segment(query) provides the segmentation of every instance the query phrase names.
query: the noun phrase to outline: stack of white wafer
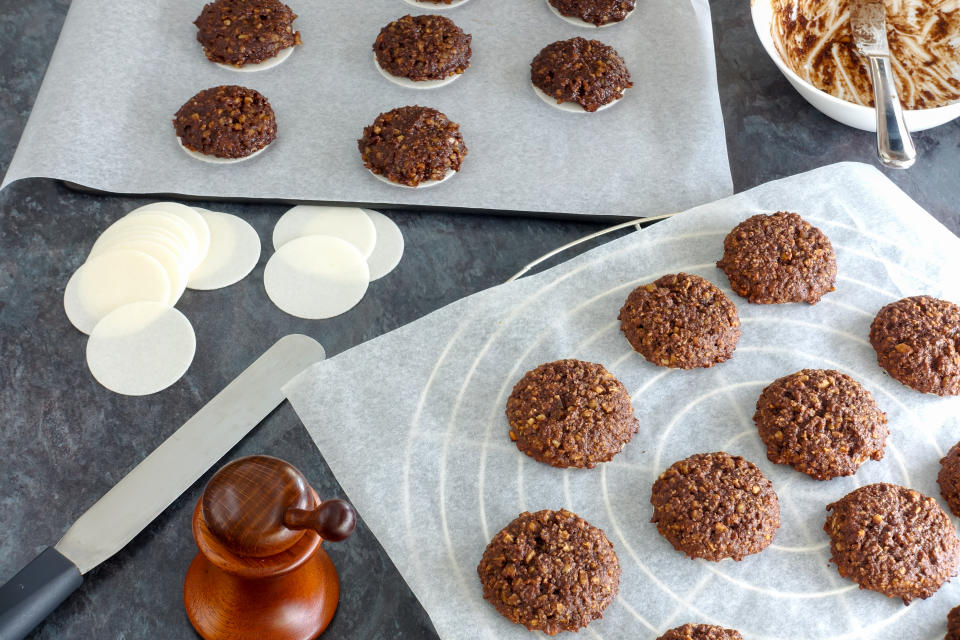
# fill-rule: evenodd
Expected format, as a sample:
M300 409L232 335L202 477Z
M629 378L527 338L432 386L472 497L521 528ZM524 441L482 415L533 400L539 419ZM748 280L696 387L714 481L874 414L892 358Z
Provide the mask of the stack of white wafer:
M259 237L250 225L236 216L194 208L171 202L159 202L140 207L118 220L102 233L93 246L86 261L68 281L64 295L64 308L69 319L76 328L90 336L86 351L88 365L95 378L108 389L127 395L144 395L160 391L177 381L187 370L195 353L195 334L187 318L174 307L186 288L206 290L228 286L244 278L258 262L261 250Z
M85 263L69 278L64 295L64 309L73 326L90 336L86 351L87 363L95 379L110 390L127 395L146 395L160 391L175 383L189 368L196 350L195 333L188 319L175 306L186 289L208 290L226 287L243 279L258 263L261 251L259 235L248 223L236 216L169 202L155 202L134 210L108 227L94 244ZM399 263L405 243L397 225L378 212L354 208L297 206L282 216L274 228L273 241L276 252L265 267L264 282L268 296L281 310L301 318L324 319L346 312L362 299L370 282L387 274Z

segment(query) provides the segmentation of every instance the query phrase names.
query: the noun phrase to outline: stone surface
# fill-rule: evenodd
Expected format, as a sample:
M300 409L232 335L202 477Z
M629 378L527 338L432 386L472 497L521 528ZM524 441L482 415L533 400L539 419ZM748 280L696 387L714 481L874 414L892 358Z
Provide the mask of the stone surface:
M217 292L188 291L179 305L197 332L197 356L187 375L169 390L143 398L120 397L98 386L86 370L83 355L86 338L69 325L62 308L62 289L98 234L113 220L149 199L87 195L46 180L28 180L0 192L0 521L0 581L7 579L44 547L55 543L71 522L280 336L297 331L318 338L330 356L407 323L450 302L505 280L527 263L555 247L603 227L599 224L428 212L393 212L408 245L397 270L372 284L365 299L346 315L326 321L304 321L285 315L266 300L262 280L273 224L286 207L271 205L197 203L245 217L259 232L264 250L258 267L242 282ZM716 0L712 2L721 96L736 190L840 160L875 162L873 135L847 129L816 112L795 93L763 51L753 32L746 0ZM182 580L195 551L190 531L190 514L209 472L126 548L88 575L85 584L33 634L33 638L195 638L182 607ZM428 618L363 523L354 538L328 549L341 574L343 597L337 616L324 638L434 638ZM0 1L0 174L6 170L38 89L69 3L65 0ZM887 173L908 193L955 232L960 232L960 213L954 204L960 195L960 122L915 136L921 156L913 170ZM223 460L260 452L285 458L303 470L324 498L342 495L332 476L290 407L283 405Z

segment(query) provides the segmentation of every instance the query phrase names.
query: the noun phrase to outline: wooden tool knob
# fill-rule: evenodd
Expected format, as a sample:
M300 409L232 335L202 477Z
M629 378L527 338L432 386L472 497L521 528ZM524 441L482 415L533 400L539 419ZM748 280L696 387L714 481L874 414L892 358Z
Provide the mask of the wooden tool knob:
M232 552L240 556L261 557L271 556L289 549L303 537L306 529L313 529L325 539L333 541L342 540L352 532L356 518L352 508L342 501L333 500L317 505L312 495L308 482L301 472L285 461L269 456L251 456L228 463L212 477L205 490L201 502L202 515L210 532Z
M322 502L316 509L308 510L293 508L287 510L284 517L284 524L291 529L312 529L324 540L337 542L345 539L353 533L356 525L356 513L348 503L338 499Z

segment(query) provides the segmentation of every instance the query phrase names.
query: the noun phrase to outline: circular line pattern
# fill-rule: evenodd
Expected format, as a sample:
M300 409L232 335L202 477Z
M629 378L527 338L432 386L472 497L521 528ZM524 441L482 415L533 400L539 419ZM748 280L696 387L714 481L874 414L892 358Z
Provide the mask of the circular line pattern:
M597 263L582 265L548 283L522 304L508 311L497 328L489 337L470 367L471 375L464 379L457 398L462 399L468 392L474 375L490 349L508 329L512 323L522 318L522 312L568 279ZM600 472L603 498L608 519L619 540L636 564L659 589L678 602L678 607L691 611L701 619L709 620L709 616L686 600L692 596L680 597L646 568L628 542L615 517L609 498L607 483L607 466L617 464L615 460L602 466ZM495 432L497 409L503 404L511 377L507 377L486 422L481 448L480 477L478 488L481 522L485 538L489 538L484 494L487 455L502 448L491 444L491 434ZM890 624L904 614L905 610L899 610L890 617L873 622L865 628L857 621L853 621L854 630L831 636L831 640L841 640L857 637L866 632L874 632ZM445 347L436 364L431 380L445 364L462 336L468 319L465 319ZM868 344L852 334L822 325L792 321L801 326L807 326L817 331L826 331L861 345ZM629 283L601 292L567 313L572 316L585 310L589 305L630 286ZM410 430L411 436L417 432L422 415L422 408L429 401L431 384L429 382L418 400L418 408ZM872 390L880 391L902 410L912 415L888 390L869 377L850 372L859 379L870 384ZM651 391L670 371L665 371L646 381L631 395L636 403L640 396ZM523 511L527 509L523 482L524 456L517 455L517 482ZM512 366L515 372L527 358L539 345L550 328L546 328L535 343L530 345ZM872 317L871 313L842 302L825 298L828 303L866 317ZM616 600L653 632L655 627L639 615L621 595ZM568 509L572 500L569 470L563 472L563 490ZM852 278L842 278L848 282L891 297L895 294ZM404 497L409 505L409 458L410 448L408 443L404 479ZM900 453L891 443L890 449L902 474L909 480L909 476ZM827 362L819 356L785 349L773 349L787 354ZM450 429L456 422L458 407L452 408L445 435L445 442L449 444ZM603 334L602 329L588 337L580 346L599 339ZM713 268L711 264L679 268L674 270L694 271L698 268ZM745 346L737 350L745 353L771 350ZM687 235L694 236L722 235L722 232L705 231ZM942 455L937 444L928 432L925 439ZM625 352L615 360L618 364L630 358L631 352ZM763 323L763 318L750 317L742 319L750 322ZM596 262L601 262L630 249L625 248ZM850 586L839 589L839 593L844 594L857 588ZM800 549L782 548L783 552L798 553ZM890 264L873 256L861 256L886 264ZM834 365L837 369L851 371L845 365ZM441 462L445 467L449 461L445 455ZM591 637L603 636L591 629ZM664 240L672 242L681 238L676 236ZM446 518L445 504L441 501L441 508ZM840 253L847 248L835 245ZM744 437L747 432L742 432L734 438ZM809 598L810 594L791 594ZM809 552L815 552L819 547L810 547ZM640 282L650 277L643 277L633 282ZM849 613L845 599L840 598ZM784 321L779 318L771 318L776 322ZM455 554L450 557L456 565ZM412 533L408 521L408 535ZM448 546L448 553L452 553L452 548ZM753 634L757 638L766 637ZM572 352L571 357L579 355ZM647 468L655 470L655 466Z

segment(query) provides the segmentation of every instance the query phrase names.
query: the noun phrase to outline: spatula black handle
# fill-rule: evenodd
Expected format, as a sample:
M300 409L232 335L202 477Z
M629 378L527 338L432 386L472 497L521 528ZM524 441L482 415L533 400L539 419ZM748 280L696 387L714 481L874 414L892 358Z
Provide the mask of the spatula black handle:
M78 567L54 548L47 548L4 585L0 586L0 640L21 640L81 585L83 579Z

